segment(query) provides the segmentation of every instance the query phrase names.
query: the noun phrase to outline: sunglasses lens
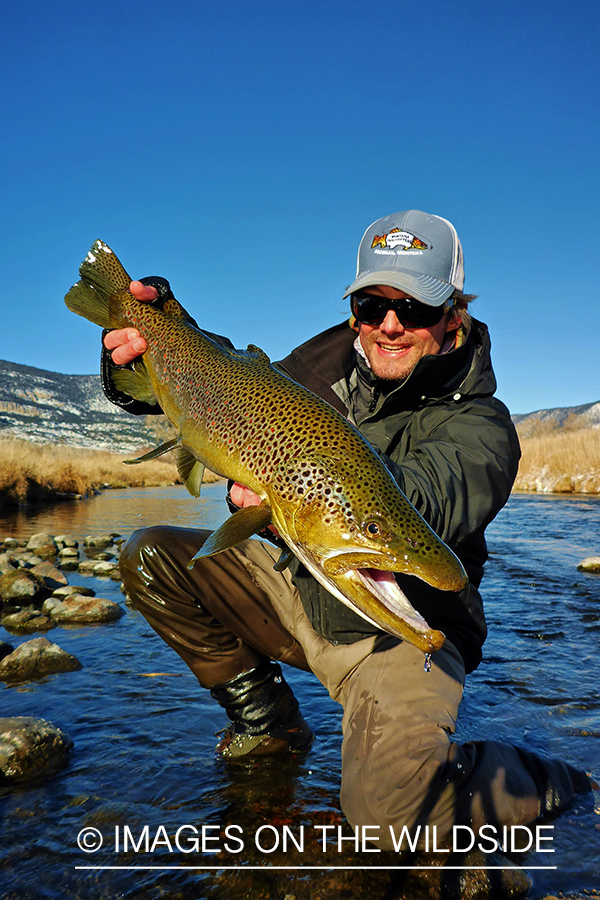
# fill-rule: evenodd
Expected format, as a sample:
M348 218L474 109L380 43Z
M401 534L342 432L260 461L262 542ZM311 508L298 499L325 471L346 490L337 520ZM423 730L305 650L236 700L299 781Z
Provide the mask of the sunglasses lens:
M351 306L353 314L357 321L364 324L375 325L381 323L390 309L394 310L399 321L406 327L430 327L438 323L444 314L445 308L444 304L436 307L426 305L413 298L391 300L373 295L351 295Z

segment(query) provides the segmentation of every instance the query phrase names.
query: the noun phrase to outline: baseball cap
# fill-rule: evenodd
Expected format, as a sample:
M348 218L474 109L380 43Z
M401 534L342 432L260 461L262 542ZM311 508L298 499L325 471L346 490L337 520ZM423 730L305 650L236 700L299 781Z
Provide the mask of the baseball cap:
M405 292L427 305L440 306L450 297L454 290L462 291L464 283L464 268L462 248L455 228L450 222L440 217L417 210L408 210L378 219L367 228L359 245L356 278L347 290L344 297L370 286L378 284L386 285Z

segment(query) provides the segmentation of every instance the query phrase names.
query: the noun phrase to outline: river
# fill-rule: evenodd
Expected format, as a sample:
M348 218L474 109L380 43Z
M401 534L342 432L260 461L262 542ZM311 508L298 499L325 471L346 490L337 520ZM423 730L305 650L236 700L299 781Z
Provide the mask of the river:
M140 615L126 604L118 582L69 573L69 583L92 585L98 595L121 602L127 614L111 625L53 629L46 636L79 658L83 670L17 686L0 685L0 714L41 716L67 730L76 744L69 767L45 784L1 790L0 900L104 900L110 898L188 900L249 898L253 900L384 897L389 875L377 869L378 854L321 848L321 826L341 822L338 802L341 711L311 675L288 670L288 677L318 738L306 759L245 767L224 765L214 756L215 733L226 725L226 716L199 687L182 662L154 634ZM600 497L514 495L488 530L490 555L483 587L490 633L481 667L468 678L457 735L458 739L499 739L558 756L599 775L600 717L600 576L581 574L575 567L585 556L600 555ZM199 502L180 488L108 491L93 499L0 516L0 534L24 538L36 532L68 533L77 538L114 530L126 537L138 526L160 522L215 527L226 517L223 484L206 486ZM560 892L579 895L600 887L600 806L588 799L552 822L552 853L529 853L519 859L533 879L532 900ZM83 828L96 828L104 841L98 853L84 853L76 840ZM0 631L0 637L16 646L30 637ZM374 867L364 872L349 866Z

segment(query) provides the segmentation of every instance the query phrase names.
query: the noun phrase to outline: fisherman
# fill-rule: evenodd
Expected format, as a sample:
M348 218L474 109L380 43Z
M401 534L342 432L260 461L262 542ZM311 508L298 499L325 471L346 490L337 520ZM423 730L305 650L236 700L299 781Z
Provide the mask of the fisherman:
M230 724L217 749L224 759L237 760L309 749L313 734L282 674L281 662L314 673L343 709L341 807L352 826L380 826L378 847L393 849L389 826L435 825L440 839L456 825L525 825L568 804L576 792L589 790L587 775L562 762L494 741L463 743L452 741L465 678L481 662L486 626L479 588L487 555L484 531L508 499L518 466L519 444L508 410L494 395L496 386L487 327L468 313L473 296L464 293L463 251L454 226L443 218L412 209L381 218L367 228L359 246L356 278L343 295L350 298L351 316L294 350L277 367L343 412L379 452L409 500L462 561L470 580L459 593L442 592L411 576L396 575L403 592L431 626L447 635L443 647L433 654L428 672L422 651L383 632L331 596L296 559L283 571L274 571L280 540L273 529L220 554L187 566L210 532L159 526L136 532L122 551L121 569L127 593L155 631L175 650L230 717ZM115 389L109 377L114 366L128 365L147 348L135 328L105 333L102 370L105 390L110 400L138 415L157 411ZM138 300L161 305L172 295L167 280L155 276L130 285ZM231 510L260 502L244 485L231 484L228 497Z

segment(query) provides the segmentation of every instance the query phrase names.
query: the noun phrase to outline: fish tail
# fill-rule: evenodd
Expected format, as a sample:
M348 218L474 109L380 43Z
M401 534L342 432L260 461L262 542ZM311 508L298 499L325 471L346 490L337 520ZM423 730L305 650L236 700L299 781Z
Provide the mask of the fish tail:
M79 269L81 280L74 285L65 296L65 303L70 310L104 328L110 327L110 298L115 293L128 290L131 280L118 258L103 241L95 241Z

